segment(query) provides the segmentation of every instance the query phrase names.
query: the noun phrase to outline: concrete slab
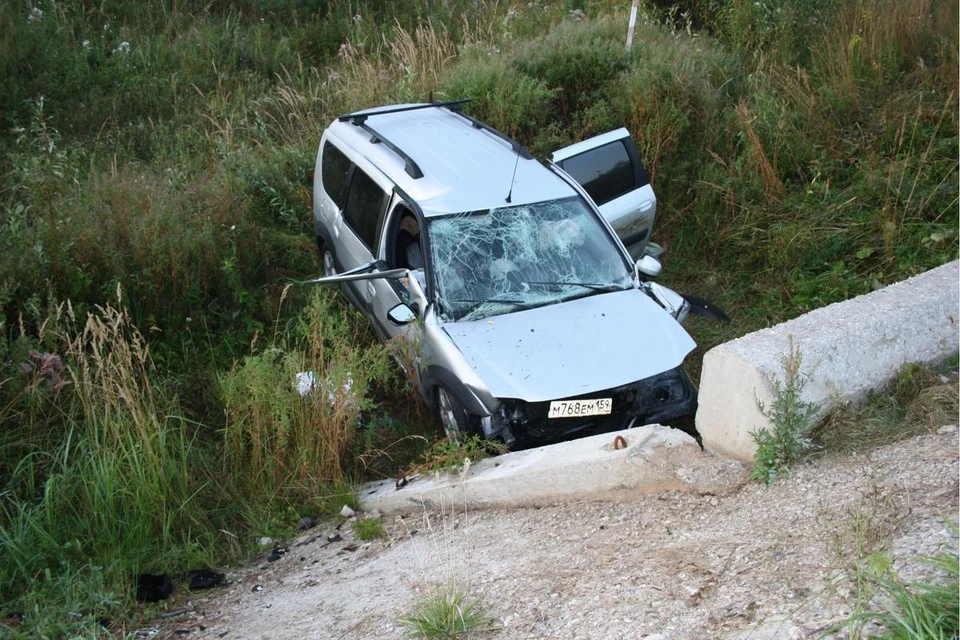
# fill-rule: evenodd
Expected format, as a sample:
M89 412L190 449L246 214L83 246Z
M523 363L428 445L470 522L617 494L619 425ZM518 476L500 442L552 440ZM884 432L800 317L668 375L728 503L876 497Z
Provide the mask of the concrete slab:
M823 410L860 397L890 381L904 364L915 362L934 363L958 352L958 317L960 313L960 275L956 261L871 293L821 308L777 326L758 331L711 349L704 357L700 383L696 424L705 448L716 453L751 462L756 448L750 433L770 426L770 421L758 410L758 400L769 407L774 399L774 380L783 381L783 363L793 341L802 356L801 374L808 379L801 400L817 404Z
M436 474L418 478L398 490L394 481L368 483L361 488L359 504L363 511L377 510L383 514L393 514L465 504L472 508L503 508L540 506L575 500L617 500L639 495L674 490L710 494L722 494L740 486L748 480L749 472L742 464L703 452L692 437L680 431L658 425L650 425L507 454L473 463L465 474ZM625 447L614 449L617 436L623 439Z

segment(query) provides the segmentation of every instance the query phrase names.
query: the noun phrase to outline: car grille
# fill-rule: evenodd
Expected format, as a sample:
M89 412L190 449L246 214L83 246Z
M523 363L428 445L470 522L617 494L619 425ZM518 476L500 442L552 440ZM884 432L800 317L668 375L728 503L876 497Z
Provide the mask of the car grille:
M678 368L631 384L557 400L573 400L603 398L612 398L612 413L608 415L552 419L548 418L550 401L530 403L514 400L503 400L503 417L518 442L524 444L541 444L558 440L575 433L601 433L623 429L635 424L663 423L694 414L696 409L696 400L692 385L685 371Z

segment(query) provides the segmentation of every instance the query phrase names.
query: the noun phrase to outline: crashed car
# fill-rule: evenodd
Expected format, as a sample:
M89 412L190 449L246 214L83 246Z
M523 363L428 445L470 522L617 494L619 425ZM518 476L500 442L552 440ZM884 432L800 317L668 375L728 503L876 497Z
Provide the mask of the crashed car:
M625 128L559 150L546 165L537 161L518 142L465 113L462 101L381 107L344 115L326 128L318 150L314 180L314 223L325 276L310 282L340 284L352 304L369 317L379 339L408 345L403 362L426 404L436 410L449 437L473 434L519 446L555 441L575 432L601 432L652 423L665 423L695 413L696 391L682 364L696 344L680 324L692 307L684 297L650 280L660 272L660 262L645 253L657 203L636 149Z

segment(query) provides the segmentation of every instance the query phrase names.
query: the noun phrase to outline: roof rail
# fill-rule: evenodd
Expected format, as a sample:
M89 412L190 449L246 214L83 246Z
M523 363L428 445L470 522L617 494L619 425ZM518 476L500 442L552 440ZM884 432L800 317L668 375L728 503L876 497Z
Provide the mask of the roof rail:
M353 113L340 116L336 119L341 122L349 120L354 124L361 123L371 116L394 113L418 110L430 108L448 107L458 111L460 106L470 101L470 99L459 99L459 100L440 102L433 102L422 104L400 106L381 110L363 113Z
M347 121L370 134L372 143L382 143L405 161L405 172L414 179L422 178L424 174L418 164L406 153L366 123L369 117L378 115L444 107L466 119L474 128L486 131L508 143L514 152L526 159L534 158L529 151L518 142L500 131L463 112L462 105L470 101L468 98L459 100L400 106L371 112L346 114L338 117L338 121L343 122Z
M371 127L366 123L364 119L357 121L350 121L356 126L362 129L371 135L371 143L381 143L403 159L405 163L405 171L411 178L416 179L422 178L424 175L420 167L409 155Z
M425 104L401 106L372 112L347 114L336 118L341 122L347 121L370 134L372 144L381 143L405 161L405 172L414 179L422 178L424 174L418 164L405 152L365 122L371 116L430 108L447 107L459 110L463 104L470 100L462 98L461 100L442 102L433 102Z
M509 144L514 152L525 159L534 159L528 150L517 141L489 125L463 112L462 109L453 107L451 110L469 121L474 128L486 131L503 140Z

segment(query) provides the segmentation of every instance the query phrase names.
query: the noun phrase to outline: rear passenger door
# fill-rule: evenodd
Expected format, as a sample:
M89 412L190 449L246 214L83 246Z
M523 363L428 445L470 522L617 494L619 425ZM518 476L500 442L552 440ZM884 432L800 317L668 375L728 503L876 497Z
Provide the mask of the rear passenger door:
M601 213L614 229L635 260L642 256L649 241L656 213L656 198L637 149L627 129L622 128L589 139L554 152L552 156L552 162L581 185L597 205Z
M353 166L342 211L335 221L333 227L335 263L338 271L345 271L368 263L374 260L379 242L380 230L388 198L387 192L371 174L359 166ZM369 314L376 293L373 285L369 280L346 283L354 303Z

